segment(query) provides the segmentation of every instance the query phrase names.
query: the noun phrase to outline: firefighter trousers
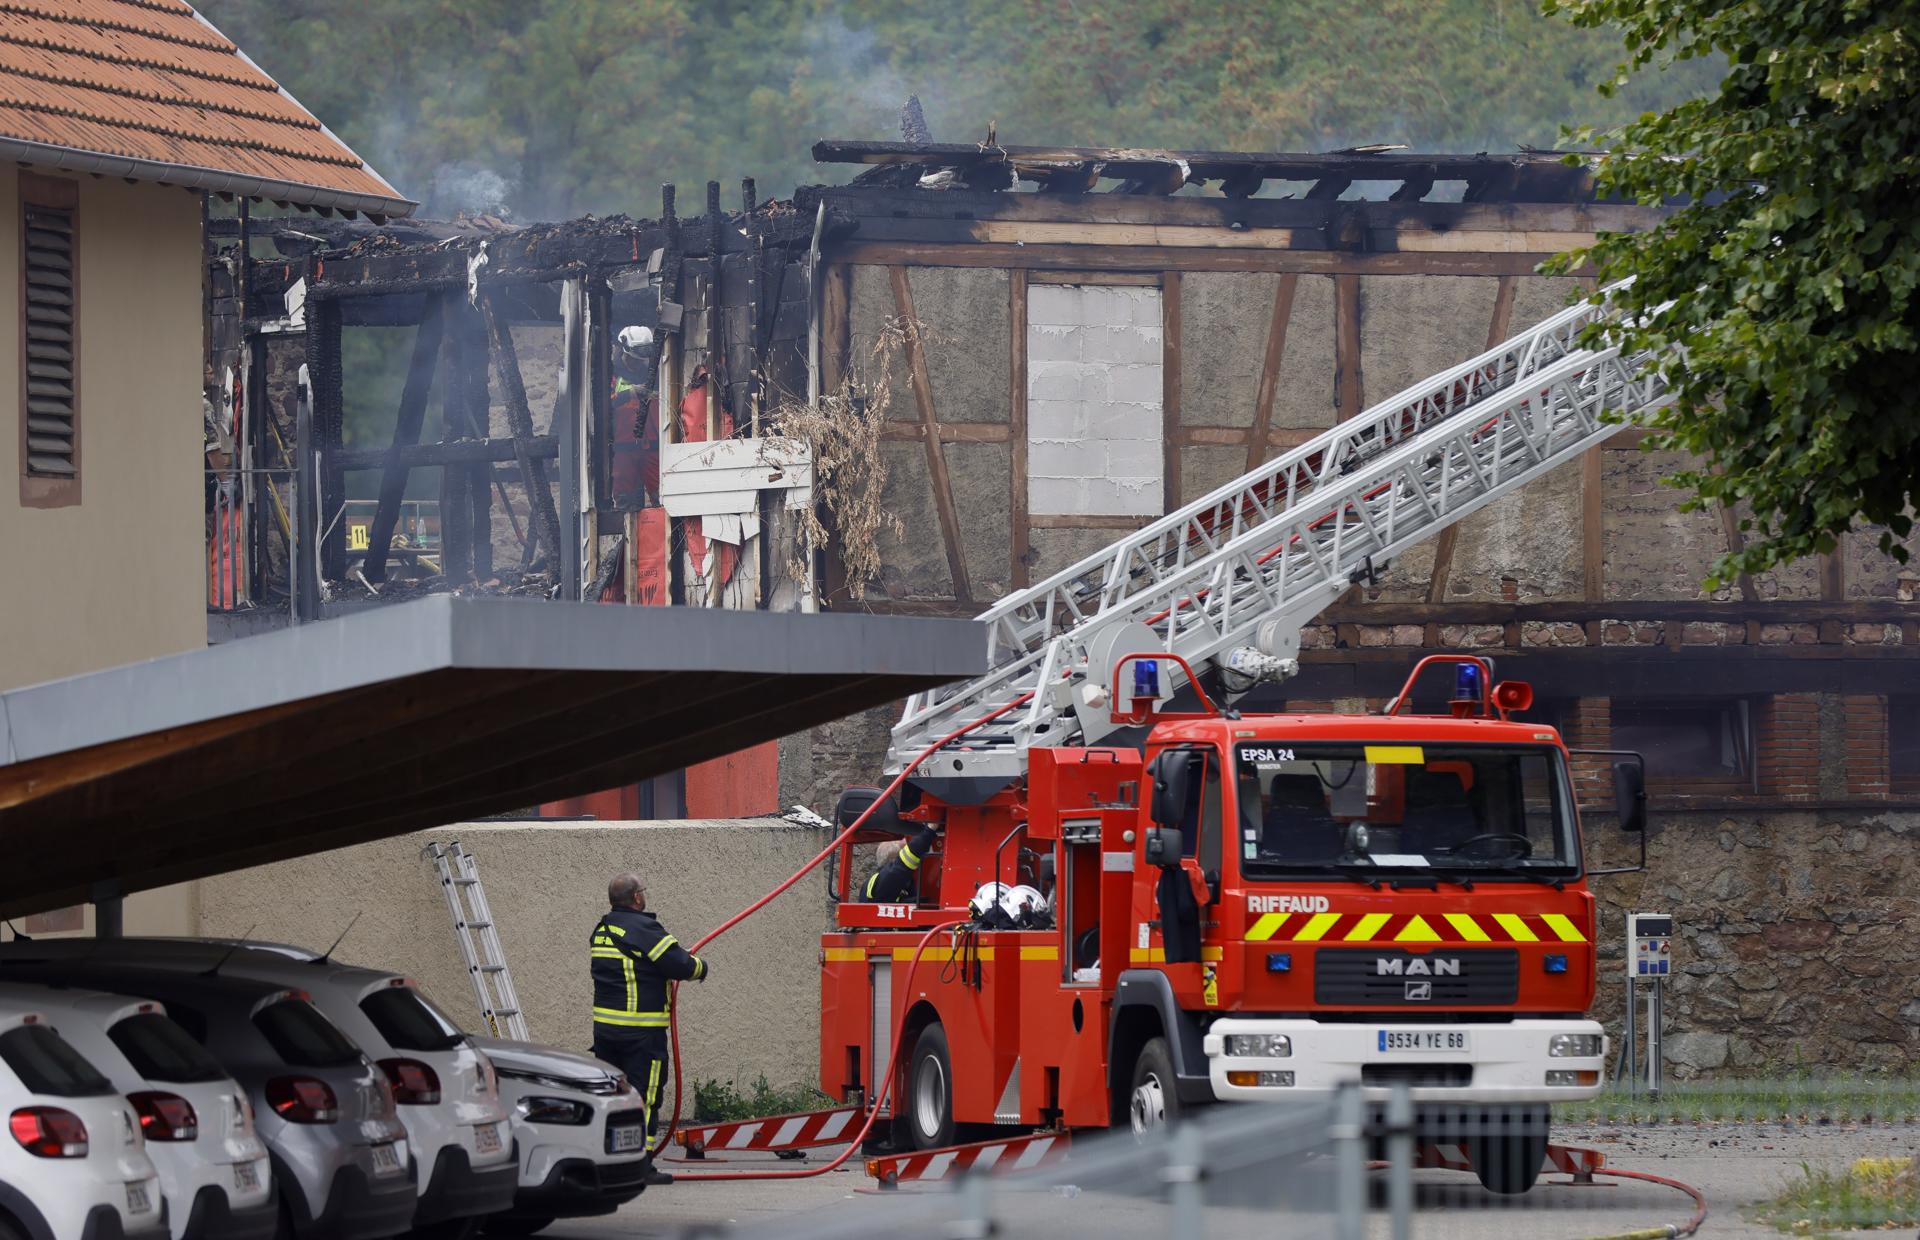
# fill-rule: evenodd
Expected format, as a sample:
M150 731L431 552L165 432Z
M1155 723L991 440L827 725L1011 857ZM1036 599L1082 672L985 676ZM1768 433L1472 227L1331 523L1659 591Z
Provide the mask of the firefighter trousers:
M669 1048L667 1031L663 1029L624 1029L595 1023L593 1054L625 1073L635 1090L641 1094L649 1145L653 1144L664 1122L660 1112L669 1075Z

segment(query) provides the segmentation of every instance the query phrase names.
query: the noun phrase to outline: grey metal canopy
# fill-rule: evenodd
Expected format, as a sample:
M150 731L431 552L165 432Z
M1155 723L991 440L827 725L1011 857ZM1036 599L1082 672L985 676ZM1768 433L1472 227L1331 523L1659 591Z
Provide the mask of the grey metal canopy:
M645 779L985 670L985 630L969 621L616 606L438 596L204 650L0 693L0 915L9 916L196 878Z

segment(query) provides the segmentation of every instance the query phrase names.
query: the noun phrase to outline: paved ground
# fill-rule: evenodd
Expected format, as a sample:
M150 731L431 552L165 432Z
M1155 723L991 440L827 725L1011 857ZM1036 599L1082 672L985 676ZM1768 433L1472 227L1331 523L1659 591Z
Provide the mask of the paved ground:
M1859 1156L1920 1155L1920 1124L1880 1127L1717 1124L1681 1127L1561 1129L1555 1139L1602 1149L1612 1165L1691 1183L1706 1195L1711 1213L1699 1235L1710 1240L1758 1240L1782 1233L1747 1218L1744 1207L1773 1195L1806 1164L1841 1168ZM677 1237L690 1230L735 1225L798 1240L813 1236L855 1239L885 1231L899 1240L928 1240L953 1234L948 1223L959 1204L943 1190L877 1194L855 1158L841 1169L815 1178L780 1182L683 1183L650 1191L613 1217L555 1224L541 1235L558 1240L602 1240L606 1237ZM1549 1181L1521 1200L1491 1196L1468 1173L1422 1172L1416 1178L1418 1240L1530 1240L1602 1236L1685 1221L1693 1209L1690 1198L1666 1186L1626 1180L1601 1187L1575 1187ZM1070 1195L1060 1190L1017 1196L998 1213L1002 1235L1038 1235L1050 1240L1101 1240L1168 1235L1173 1223L1166 1206L1152 1200L1089 1190ZM1266 1170L1247 1185L1260 1199L1251 1205L1215 1205L1206 1216L1206 1236L1269 1240L1330 1236L1331 1220L1322 1212L1330 1184L1328 1165L1311 1159ZM826 1162L825 1154L806 1164L757 1159L674 1167L675 1172L791 1169ZM1388 1236L1385 1217L1376 1211L1369 1233ZM1070 1162L1059 1177L1071 1182ZM914 1215L901 1225L899 1210ZM1885 1238L1885 1231L1857 1234Z

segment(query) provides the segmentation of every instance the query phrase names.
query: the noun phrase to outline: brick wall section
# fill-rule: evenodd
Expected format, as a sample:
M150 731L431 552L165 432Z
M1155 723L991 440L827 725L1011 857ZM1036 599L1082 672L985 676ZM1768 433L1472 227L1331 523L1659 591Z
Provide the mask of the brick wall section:
M1609 698L1583 698L1577 700L1563 720L1562 739L1569 748L1608 748L1611 743L1611 711ZM1572 768L1576 798L1580 805L1588 809L1611 807L1614 800L1610 766L1606 759L1575 757Z
M1887 699L1880 695L1844 695L1842 701L1844 720L1844 762L1847 794L1852 798L1886 799L1890 791L1887 716Z
M1777 694L1761 701L1755 714L1754 724L1756 757L1761 794L1789 800L1813 800L1819 796L1820 744L1819 696L1815 694Z

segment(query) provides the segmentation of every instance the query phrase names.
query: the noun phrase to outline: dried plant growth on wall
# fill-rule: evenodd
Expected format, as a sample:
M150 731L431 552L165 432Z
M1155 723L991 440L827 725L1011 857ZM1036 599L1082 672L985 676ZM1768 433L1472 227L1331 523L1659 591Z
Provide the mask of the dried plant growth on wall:
M830 531L837 536L849 591L854 600L863 599L867 588L880 574L882 536L901 537L905 527L883 504L888 473L880 442L893 400L891 377L905 360L910 346L924 350L938 339L917 318L891 316L865 352L864 373L855 367L836 392L822 393L816 403L789 402L776 407L769 419L782 435L804 442L812 454L816 503L801 512L799 545L787 571L797 581L806 580L813 554L827 545Z

